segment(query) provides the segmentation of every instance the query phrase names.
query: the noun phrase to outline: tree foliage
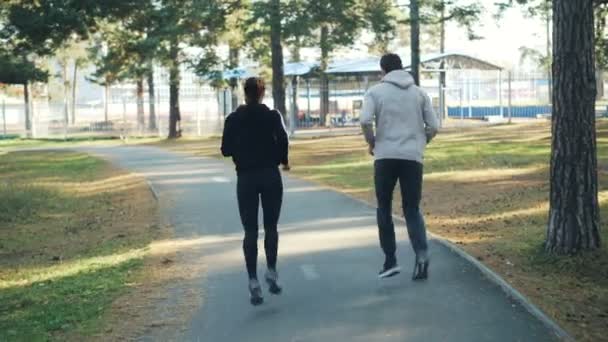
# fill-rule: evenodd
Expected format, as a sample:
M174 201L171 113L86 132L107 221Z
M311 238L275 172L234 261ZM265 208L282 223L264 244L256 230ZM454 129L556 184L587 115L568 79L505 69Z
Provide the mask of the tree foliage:
M481 38L477 33L480 17L483 11L483 6L478 2L468 2L464 3L458 0L421 0L421 23L424 25L432 25L436 26L444 23L453 22L467 31L468 38L472 40Z
M7 19L6 23L2 28L1 39L11 39L16 49L20 51L34 52L43 55L51 54L66 41L75 36L85 38L96 29L97 18L120 18L126 15L139 6L140 1L134 0L40 0L36 1L26 0L9 0L4 3L4 13Z
M40 68L34 63L14 55L7 51L0 50L0 83L9 84L25 84L29 82L45 82L48 78L48 72Z

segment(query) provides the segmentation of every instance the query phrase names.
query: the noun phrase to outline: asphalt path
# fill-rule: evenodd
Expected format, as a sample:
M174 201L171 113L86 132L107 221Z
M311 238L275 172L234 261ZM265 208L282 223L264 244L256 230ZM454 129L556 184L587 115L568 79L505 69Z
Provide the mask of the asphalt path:
M109 148L96 147L86 149L140 175L149 181L159 199L163 219L174 227L176 239L193 242L183 244L196 251L196 256L204 265L205 272L196 280L204 299L191 320L174 339L182 341L248 341L252 342L341 341L557 341L556 337L542 323L490 281L473 265L436 241L430 240L431 269L429 281L412 283L410 276L414 258L404 226L397 223L398 258L404 272L393 278L379 281L377 274L384 259L379 246L373 208L336 192L284 175L285 191L284 204L279 228L280 236L278 269L284 290L281 296L271 296L264 287L265 304L258 307L250 306L242 249L242 227L238 215L236 197L236 176L231 163L190 156L153 147L125 146ZM257 273L262 275L265 269L261 227ZM174 294L165 300L170 301L180 294ZM155 336L145 336L145 340L155 340Z

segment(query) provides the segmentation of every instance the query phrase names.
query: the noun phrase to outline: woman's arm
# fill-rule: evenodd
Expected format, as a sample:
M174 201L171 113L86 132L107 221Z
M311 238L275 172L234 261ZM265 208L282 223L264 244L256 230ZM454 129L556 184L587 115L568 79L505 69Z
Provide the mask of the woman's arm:
M234 132L233 124L234 126L232 115L229 115L225 121L221 145L221 152L224 157L229 157L233 156L234 152Z

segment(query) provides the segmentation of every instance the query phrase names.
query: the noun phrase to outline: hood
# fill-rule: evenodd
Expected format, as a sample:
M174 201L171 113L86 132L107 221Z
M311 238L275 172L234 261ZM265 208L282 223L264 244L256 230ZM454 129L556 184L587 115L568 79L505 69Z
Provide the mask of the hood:
M414 80L410 73L404 70L395 70L383 76L382 82L389 83L393 84L401 88L406 89L415 84Z

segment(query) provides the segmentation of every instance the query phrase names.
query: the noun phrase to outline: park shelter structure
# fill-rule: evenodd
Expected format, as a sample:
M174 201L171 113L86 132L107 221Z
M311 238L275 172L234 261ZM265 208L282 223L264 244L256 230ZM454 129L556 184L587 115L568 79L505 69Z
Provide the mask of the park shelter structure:
M457 53L428 54L421 57L422 86L430 95L441 119L449 114L463 118L477 117L472 102L481 96L476 94L492 88L492 93L483 95L494 110L484 112L484 116L504 116L506 108L503 104L503 68L490 62L469 55ZM330 100L328 117L331 125L337 126L358 124L358 116L363 96L368 88L382 79L379 56L350 59L336 59L330 64L325 72L329 79L328 86ZM287 89L289 121L296 123L296 128L307 128L319 125L318 103L323 85L320 81L321 71L319 62L296 62L284 64L284 73L288 83ZM456 71L460 76L457 86L453 86L448 83L441 85L439 76L442 72L448 75ZM241 75L253 76L253 72L241 68L225 71L225 78L246 78ZM489 76L485 82L473 82L473 72L482 73ZM446 101L446 91L454 106L449 108ZM405 65L405 70L409 69L410 65Z
M380 57L368 57L359 59L337 60L330 64L326 72L330 79L330 98L337 96L355 97L361 97L370 86L380 81L382 77L382 71L380 67ZM453 53L422 55L421 62L421 72L425 74L438 75L443 72L448 73L454 70L473 70L497 73L498 81L497 102L502 109L502 67L468 55ZM311 79L318 75L317 69L319 65L312 63L308 63L309 69L306 73L302 63L288 63L285 68L285 75L292 78L292 89L291 93L295 93L296 78L303 78L306 83L307 104L310 103L310 87ZM436 105L440 118L444 118L447 114L445 97L446 85L440 86L439 82L433 87L426 81L422 86L428 89L429 93L436 94ZM472 107L470 107L466 116L472 117ZM410 70L410 65L403 65L406 70ZM310 106L307 106L307 113L310 113ZM470 97L473 91L467 91ZM295 103L293 95L290 100ZM464 116L464 108L461 104L462 111ZM504 115L501 109L499 115ZM352 107L357 108L358 103ZM335 107L330 104L330 108Z

